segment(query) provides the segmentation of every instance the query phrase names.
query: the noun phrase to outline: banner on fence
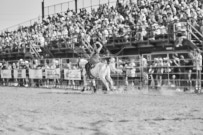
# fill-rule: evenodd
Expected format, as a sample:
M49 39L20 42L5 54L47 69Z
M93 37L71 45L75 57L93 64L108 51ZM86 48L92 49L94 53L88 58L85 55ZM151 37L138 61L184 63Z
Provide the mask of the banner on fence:
M81 80L81 71L79 70L72 70L64 69L64 79L67 80Z
M43 74L42 76L42 70L40 69L34 70L36 69L29 69L29 78L32 79L42 79Z
M8 79L12 78L11 71L12 70L1 70L1 78L7 78Z
M20 79L25 78L26 78L26 70L24 69L19 69L17 70L18 69L14 70L13 74L14 72L13 76L14 74L14 78L22 78Z
M58 69L46 69L45 71L45 75L47 79L60 79L61 75L59 67Z

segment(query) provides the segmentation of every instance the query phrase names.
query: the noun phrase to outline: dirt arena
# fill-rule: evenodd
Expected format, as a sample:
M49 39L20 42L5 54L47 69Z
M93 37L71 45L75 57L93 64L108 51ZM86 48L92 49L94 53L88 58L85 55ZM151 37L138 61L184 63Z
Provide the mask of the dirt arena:
M173 92L145 92L124 93L104 94L81 94L68 91L45 89L23 88L12 88L0 87L0 135L203 135L203 95L189 94Z

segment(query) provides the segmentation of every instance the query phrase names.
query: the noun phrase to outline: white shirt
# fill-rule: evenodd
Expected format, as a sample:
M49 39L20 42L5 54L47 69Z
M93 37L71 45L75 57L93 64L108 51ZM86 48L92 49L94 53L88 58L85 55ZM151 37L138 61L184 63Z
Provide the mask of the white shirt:
M201 72L202 68L202 55L201 54L197 54L196 59L196 70L200 70Z

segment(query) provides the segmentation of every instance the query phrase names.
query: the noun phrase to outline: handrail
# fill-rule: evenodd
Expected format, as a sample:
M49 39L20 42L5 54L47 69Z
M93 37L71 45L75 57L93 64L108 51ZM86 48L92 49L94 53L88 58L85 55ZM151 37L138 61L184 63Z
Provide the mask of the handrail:
M45 44L44 49L53 59L54 56L46 45Z
M31 44L30 45L30 49L33 51L37 58L40 58L40 55L37 51L35 47Z
M194 31L195 29L195 33L196 31L203 39L203 35L193 26L188 22L187 23Z
M89 53L93 52L93 48L87 41L87 39L86 41L83 37L82 40L82 42L86 49L89 49L87 50L91 52Z
M201 41L191 30L188 30L200 43Z

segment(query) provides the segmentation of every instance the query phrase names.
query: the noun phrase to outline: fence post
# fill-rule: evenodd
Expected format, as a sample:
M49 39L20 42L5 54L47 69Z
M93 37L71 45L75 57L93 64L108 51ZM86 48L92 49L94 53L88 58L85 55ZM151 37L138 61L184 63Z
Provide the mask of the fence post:
M143 82L142 82L143 80L142 76L143 78L143 66L142 59L142 55L139 56L140 58L139 62L140 60L140 68L141 72L140 76L141 74L140 81L140 90L142 85L143 87Z
M77 0L75 0L75 11L77 14L77 9L78 5L77 4ZM69 1L68 3L68 8L69 6Z
M42 18L43 20L45 15L44 10L44 0L42 2Z
M117 85L118 87L116 88L120 87L120 82L119 84L120 78L118 72L117 75ZM119 59L117 55L116 60L116 68L118 68L119 63ZM122 72L122 74L123 74L123 73ZM122 81L123 81L123 80L122 79Z
M61 2L61 13L63 12L62 9L63 11L62 6L63 4Z
M90 5L91 3L90 7L91 5L91 12L92 10L92 0L90 0Z
M32 20L30 20L30 27L32 24Z
M196 66L195 64L196 68L195 66L196 70L196 76L195 89L196 93L198 90L199 85L198 87L199 84L199 78L198 74L197 65L198 64L197 61L198 63L197 58L196 56L195 59L196 63L195 61Z
M55 8L56 5L54 5L54 15L56 13Z

